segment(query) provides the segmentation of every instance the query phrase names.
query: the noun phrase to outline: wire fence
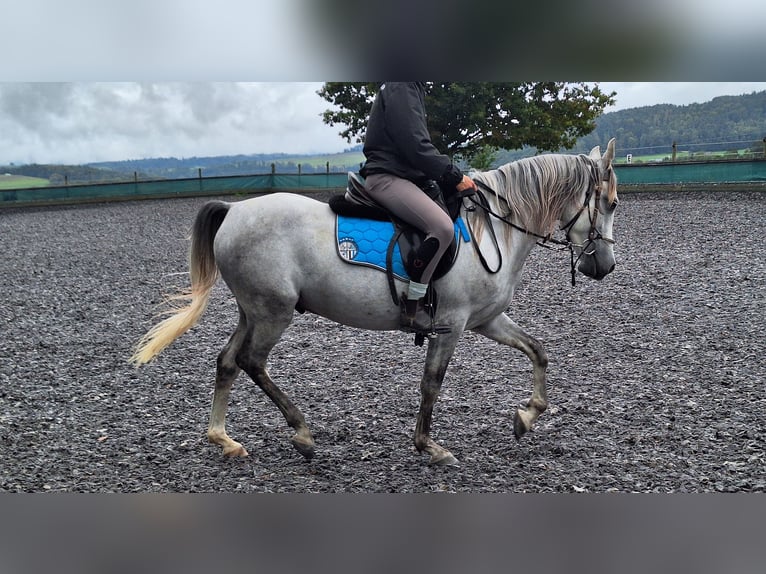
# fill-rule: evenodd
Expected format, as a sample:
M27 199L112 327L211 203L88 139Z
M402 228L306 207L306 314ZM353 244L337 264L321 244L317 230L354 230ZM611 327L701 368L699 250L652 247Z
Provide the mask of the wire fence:
M707 142L671 142L666 145L653 145L626 147L620 146L618 162L631 163L645 161L659 161L672 162L730 160L740 159L745 160L762 159L766 158L766 137L761 140L746 140Z
M265 193L282 190L301 191L346 188L348 171L358 171L361 165L332 165L328 160L320 170L315 165L308 171L299 163L288 167L288 172L277 172L277 164L271 164L269 173L222 175L214 169L206 170L200 167L191 172L197 177L160 178L135 172L123 174L119 181L89 180L84 178L88 172L76 171L86 166L39 166L58 170L47 175L44 170L39 171L37 179L0 172L0 207L18 205L50 203L72 203L126 199L204 195ZM690 143L673 142L664 146L642 146L620 149L616 161L618 177L623 184L758 182L766 182L766 137L762 140L748 140ZM99 170L91 168L97 177Z
M14 205L76 203L102 201L176 197L227 195L238 195L284 191L292 191L296 192L335 189L343 189L347 185L348 173L327 173L323 174L266 174L247 176L213 177L207 178L203 177L168 180L155 180L109 183L67 185L12 189L0 189L0 207Z

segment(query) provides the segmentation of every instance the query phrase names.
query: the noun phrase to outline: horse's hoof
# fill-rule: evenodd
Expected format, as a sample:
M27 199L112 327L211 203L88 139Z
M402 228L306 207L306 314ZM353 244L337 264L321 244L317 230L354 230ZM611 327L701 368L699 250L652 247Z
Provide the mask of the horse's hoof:
M528 430L525 423L520 415L520 411L518 409L514 416L513 427L514 435L517 441L520 441L522 437L526 434L527 430Z
M314 442L311 438L307 439L296 435L291 438L291 442L296 450L308 460L310 460L314 457L315 453L315 446Z
M223 455L228 458L246 457L250 455L245 448L240 444L236 443L230 446L223 449Z
M437 455L433 455L429 461L429 465L434 466L459 466L459 462L458 459L448 452Z

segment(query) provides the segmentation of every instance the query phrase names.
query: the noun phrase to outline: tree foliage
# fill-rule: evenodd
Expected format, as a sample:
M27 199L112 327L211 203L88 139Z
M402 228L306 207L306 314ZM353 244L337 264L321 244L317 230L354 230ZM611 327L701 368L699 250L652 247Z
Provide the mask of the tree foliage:
M464 158L468 161L489 149L519 149L526 145L542 151L552 151L573 146L577 140L595 129L595 120L609 104L614 103L614 93L606 94L596 84L553 82L499 83L435 82L427 84L426 106L429 128L434 145L443 153ZM379 87L379 83L350 83L328 82L317 93L335 107L322 113L324 122L332 126L340 125L344 128L339 134L350 142L363 140L370 108Z

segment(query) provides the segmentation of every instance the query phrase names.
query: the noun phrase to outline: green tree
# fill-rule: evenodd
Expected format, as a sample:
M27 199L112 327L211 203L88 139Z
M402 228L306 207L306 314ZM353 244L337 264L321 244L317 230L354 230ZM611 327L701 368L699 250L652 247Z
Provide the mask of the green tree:
M613 103L616 93L604 94L596 84L552 82L498 83L461 82L439 83L427 83L426 105L429 129L433 143L443 153L460 157L469 162L489 149L520 149L527 144L543 151L553 151L572 147L578 139L590 133L595 127L595 120L607 106ZM379 87L379 83L353 83L327 82L317 93L335 107L322 113L323 121L331 126L340 125L345 127L339 134L348 140L362 143L371 106Z
M491 169L498 155L498 149L488 145L485 145L480 148L477 151L470 159L470 167L478 171L485 171Z

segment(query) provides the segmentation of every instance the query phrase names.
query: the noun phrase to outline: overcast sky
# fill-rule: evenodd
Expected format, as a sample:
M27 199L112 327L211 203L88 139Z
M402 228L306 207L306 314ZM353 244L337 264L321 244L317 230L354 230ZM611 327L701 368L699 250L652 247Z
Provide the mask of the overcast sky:
M338 130L323 123L320 114L329 104L316 94L322 83L208 83L0 83L0 165L11 163L80 163L153 157L184 157L281 152L290 153L338 152L351 145L338 136Z
M601 83L604 91L617 91L615 110L661 103L686 104L766 89L766 82L745 84L741 81L766 80L766 36L763 32L766 4L763 0L728 0L722 3L687 0L622 0L578 3L579 29L571 35L572 22L549 17L561 13L550 6L512 5L486 0L433 0L421 3L399 0L373 5L343 0L79 0L5 0L0 37L0 163L80 163L164 156L184 157L229 154L339 152L351 145L337 135L340 128L324 125L320 115L329 105L316 94L323 80L345 81L382 75L370 72L370 61L385 64L386 40L417 40L425 34L420 18L439 33L404 54L424 76L453 78L485 64L491 68L475 74L479 80L515 80L543 76L596 79L717 80L704 83ZM481 20L489 12L496 22L548 22L543 34L556 37L556 29L569 40L559 47L550 37L544 43L549 52L527 44L538 40L517 30L491 38L481 35ZM592 42L572 45L577 38L607 38L597 51ZM472 42L449 42L444 30L472 38ZM565 74L554 64L566 54L567 69ZM439 4L441 10L415 10Z
M203 83L33 83L0 83L0 165L34 163L65 163L70 164L155 157L182 157L266 153L338 153L351 145L338 135L339 128L325 125L319 115L330 105L315 93L323 84L293 82ZM599 85L605 91L616 91L616 105L607 111L664 103L680 105L705 102L719 95L737 95L766 89L766 83L624 83L604 82Z

